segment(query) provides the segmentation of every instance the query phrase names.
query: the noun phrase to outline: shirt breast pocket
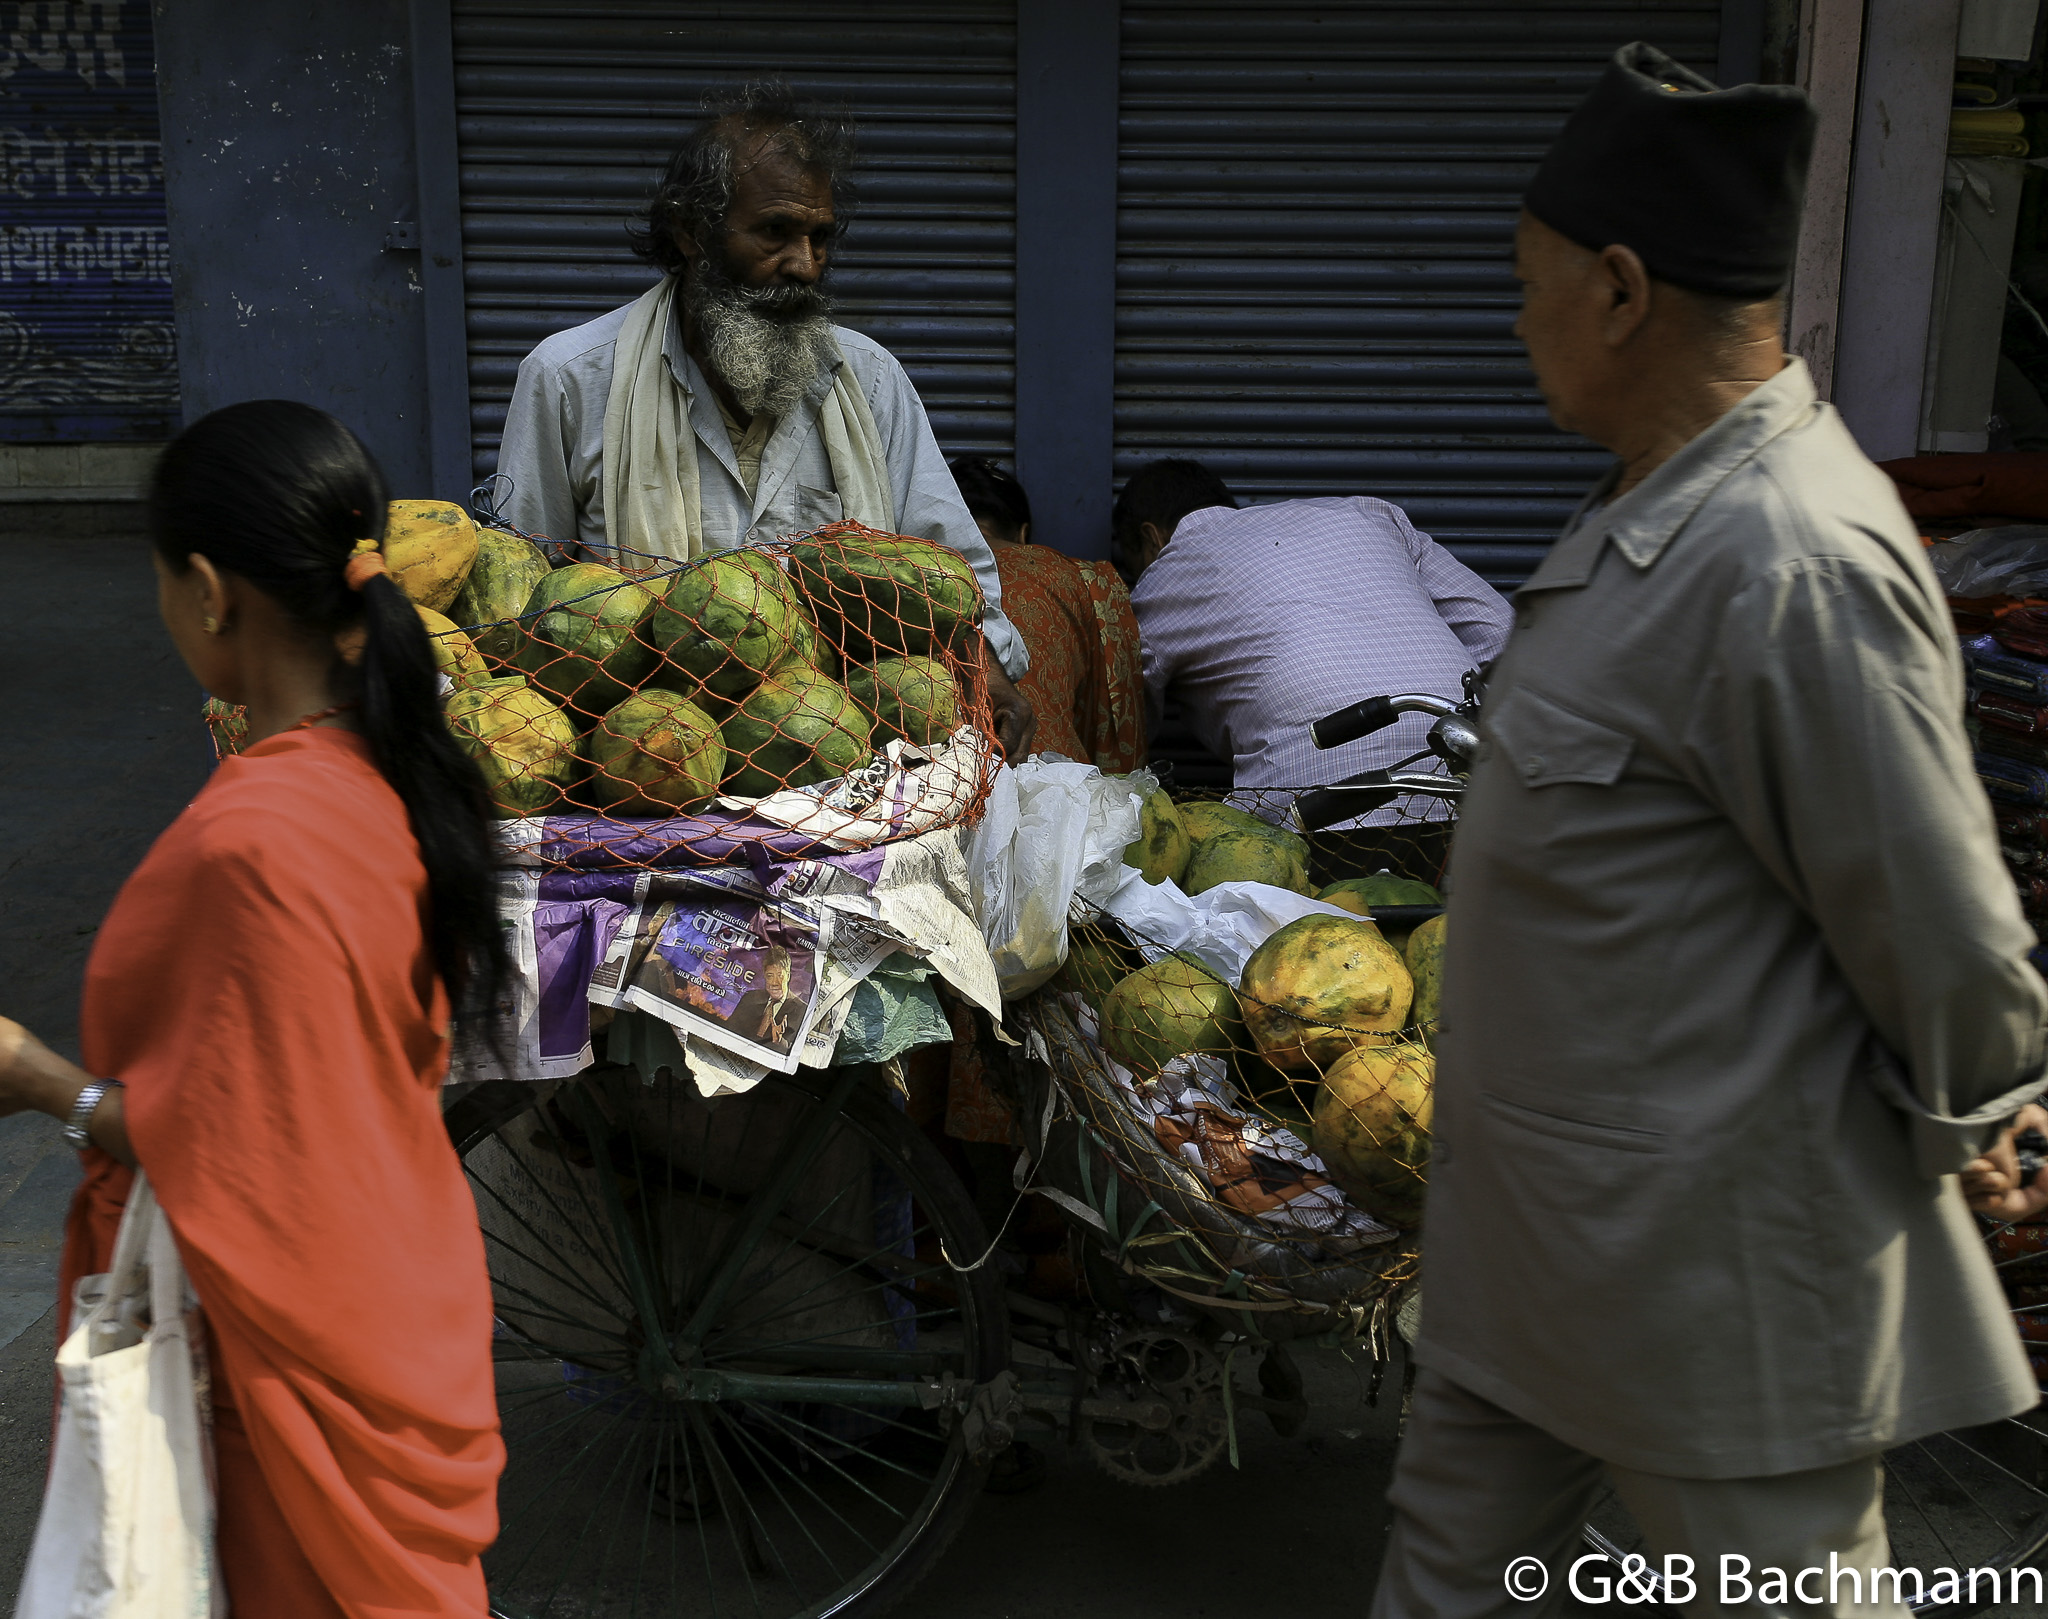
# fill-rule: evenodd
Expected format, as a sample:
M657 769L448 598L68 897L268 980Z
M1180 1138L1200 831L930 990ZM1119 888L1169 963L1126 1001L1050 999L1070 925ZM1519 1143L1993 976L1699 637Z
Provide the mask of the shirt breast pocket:
M842 501L836 491L820 489L801 483L797 486L798 502L797 521L800 528L812 528L839 521L843 515Z
M1501 763L1531 789L1570 784L1611 787L1621 779L1634 752L1635 742L1631 736L1579 714L1527 687L1514 687L1483 715L1488 749L1498 753Z

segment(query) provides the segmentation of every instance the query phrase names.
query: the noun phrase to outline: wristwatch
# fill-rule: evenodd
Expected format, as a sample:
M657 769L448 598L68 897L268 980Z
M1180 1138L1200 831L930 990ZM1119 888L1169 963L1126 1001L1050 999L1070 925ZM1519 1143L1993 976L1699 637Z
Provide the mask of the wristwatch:
M89 1134L89 1124L96 1110L110 1090L124 1088L119 1079L102 1079L90 1082L78 1094L63 1130L64 1139L74 1149L83 1151L92 1145Z

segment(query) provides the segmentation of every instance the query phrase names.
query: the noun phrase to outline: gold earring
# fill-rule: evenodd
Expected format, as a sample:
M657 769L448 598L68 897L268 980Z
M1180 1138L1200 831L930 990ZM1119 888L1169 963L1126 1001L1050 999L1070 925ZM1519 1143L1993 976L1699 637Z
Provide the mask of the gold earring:
M202 619L202 628L207 635L219 635L221 628L220 620L210 614Z

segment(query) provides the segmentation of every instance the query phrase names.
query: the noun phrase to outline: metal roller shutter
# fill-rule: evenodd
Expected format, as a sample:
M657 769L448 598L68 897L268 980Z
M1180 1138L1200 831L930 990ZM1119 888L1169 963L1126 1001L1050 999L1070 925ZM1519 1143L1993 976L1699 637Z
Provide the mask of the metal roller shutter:
M1563 117L1619 43L1645 38L1712 76L1720 32L1719 4L1690 0L1363 1L1246 7L1235 0L1124 0L1121 61L1116 428L1118 478L1157 456L1192 455L1212 465L1243 499L1358 492L1387 498L1497 585L1525 578L1607 456L1550 428L1512 331L1518 300L1509 251L1521 190Z
M5 8L11 27L0 43L0 298L0 442L159 441L176 431L178 406L168 240L151 22L145 0L89 4L52 2Z
M1014 378L1015 0L902 0L888 4L733 7L710 0L668 0L582 5L456 0L453 16L473 446L478 477L491 473L518 362L540 339L629 301L649 285L650 271L628 252L622 222L649 195L707 91L773 70L805 94L848 107L860 121L859 209L832 272L841 321L891 348L917 384L943 448L1006 455L1012 451Z

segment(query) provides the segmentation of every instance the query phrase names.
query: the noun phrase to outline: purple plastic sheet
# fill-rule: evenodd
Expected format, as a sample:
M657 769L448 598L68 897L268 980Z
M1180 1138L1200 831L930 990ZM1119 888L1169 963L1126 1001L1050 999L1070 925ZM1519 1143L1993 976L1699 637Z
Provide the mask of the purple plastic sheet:
M654 820L614 820L602 817L547 817L541 839L524 851L553 866L585 870L633 870L745 865L756 869L797 858L829 856L836 852L830 843L770 822L731 811Z

